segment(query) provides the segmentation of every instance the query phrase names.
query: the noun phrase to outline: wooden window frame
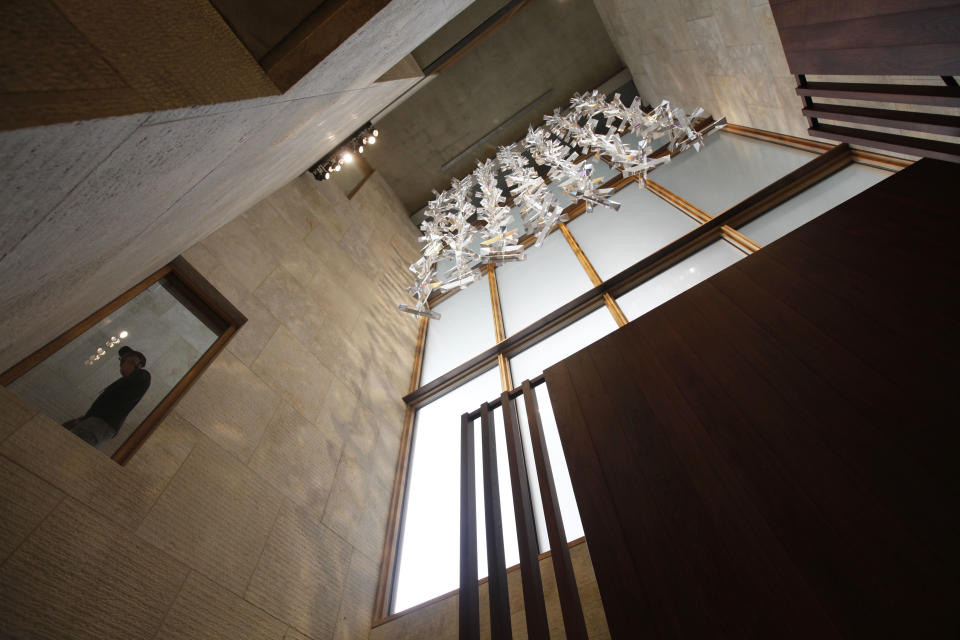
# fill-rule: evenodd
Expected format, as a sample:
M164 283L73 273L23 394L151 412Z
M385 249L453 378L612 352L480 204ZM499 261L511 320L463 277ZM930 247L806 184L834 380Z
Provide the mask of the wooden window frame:
M616 301L617 297L631 290L713 242L722 239L748 255L763 247L736 229L853 163L894 172L911 165L913 161L850 148L847 144L831 144L729 123L719 134L738 136L814 153L808 162L753 194L721 214L713 216L648 178L649 191L697 222L698 227L605 281L600 278L566 223L559 223L552 232L562 233L594 287L509 337L504 332L495 269L490 264L487 271L497 340L495 345L424 385L419 380L428 327L427 318L421 318L410 387L404 399L406 411L396 472L375 603L373 626L380 625L405 613L390 613L395 584L399 548L402 540L413 426L417 409L496 365L500 369L502 391L513 391L509 363L510 358L601 307L606 307L619 327L628 322ZM636 178L616 174L602 186L618 191L635 182ZM565 211L569 222L587 211L582 201L570 205ZM455 289L430 299L431 306L456 293ZM447 593L407 610L417 609L451 595ZM529 236L522 241L527 247L534 242ZM662 147L655 155L667 153ZM699 126L711 124L708 119Z
M224 328L214 343L210 346L124 442L110 458L119 464L125 465L196 380L248 319L217 290L191 265L181 255L161 268L10 368L0 374L0 386L6 387L144 291L167 276L173 276L183 287L182 292L195 303L202 304Z

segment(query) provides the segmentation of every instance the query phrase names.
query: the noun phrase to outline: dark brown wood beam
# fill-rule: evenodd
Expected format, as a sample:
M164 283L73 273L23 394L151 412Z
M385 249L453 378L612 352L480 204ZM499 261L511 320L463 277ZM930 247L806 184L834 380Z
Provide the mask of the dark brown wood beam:
M270 79L280 90L285 92L329 55L389 3L389 0L326 0L303 22L259 61Z
M944 106L960 106L960 88L949 86L902 85L819 82L807 82L805 86L796 88L797 95L844 99Z
M536 528L530 491L528 470L524 455L519 427L519 420L516 403L505 390L501 396L513 501L517 533L525 617L528 637L533 640L549 640L549 624L546 612L541 574L538 561L539 551Z
M917 138L908 136L829 125L821 124L808 130L811 136L831 139L852 144L856 144L911 155L943 160L960 164L960 144Z
M837 121L849 122L917 131L952 136L960 136L960 117L947 115L860 107L856 106L812 103L801 112L809 118L819 118Z
M459 603L459 640L479 640L479 592L477 559L475 469L474 422L466 413L461 416L461 463L460 486L460 580Z
M512 640L509 594L507 582L497 463L496 442L494 421L488 404L484 403L481 407L481 436L486 544L491 640Z
M550 460L542 427L536 395L529 380L523 382L522 389L542 502L545 522L549 537L561 611L568 640L587 640L587 632L575 576L571 562Z

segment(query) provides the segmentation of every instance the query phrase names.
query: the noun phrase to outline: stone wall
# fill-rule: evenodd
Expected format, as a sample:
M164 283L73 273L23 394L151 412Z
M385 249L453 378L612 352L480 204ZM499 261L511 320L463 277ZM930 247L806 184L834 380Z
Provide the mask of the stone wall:
M795 92L796 81L789 71L768 0L652 0L637 2L629 0L593 0L622 61L630 70L640 94L647 103L655 104L664 98L690 109L700 106L715 117L726 116L729 122L806 138L807 123L800 112L801 103Z
M416 256L415 231L392 192L376 173L350 201L336 186L303 175L187 251L184 255L250 319L125 468L120 467L2 388L0 398L0 629L13 637L132 638L366 638L369 629L404 409L400 398L408 386L417 322L394 311L406 279L406 265Z

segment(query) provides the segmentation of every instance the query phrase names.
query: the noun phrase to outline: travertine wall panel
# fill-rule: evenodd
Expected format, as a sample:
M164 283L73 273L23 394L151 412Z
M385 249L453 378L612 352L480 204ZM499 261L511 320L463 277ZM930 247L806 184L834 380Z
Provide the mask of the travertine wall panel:
M140 522L169 480L170 476L154 473L155 469L131 470L121 468L96 449L88 446L78 446L77 438L45 416L37 414L0 445L0 453L101 514L131 528Z
M204 573L238 594L242 594L277 515L281 497L251 470L243 465L230 454L207 440L194 448L138 530L140 536Z
M289 404L283 403L275 413L249 463L250 467L295 503L322 512L330 492L343 445L342 436L324 415L313 424Z
M349 640L360 637L365 637L369 631L375 600L375 593L378 577L378 564L371 561L355 550L351 556L349 571L339 612L335 640Z
M281 619L290 621L295 628L314 638L329 638L335 630L340 603L347 577L352 549L350 543L322 524L320 517L303 508L285 503L282 508L247 589L246 599Z
M177 598L165 619L159 632L156 636L157 640L185 640L195 638L203 638L207 640L278 640L287 629L282 622L196 572L190 572Z
M5 439L36 414L36 410L18 397L13 394L9 393L0 393L0 441Z
M325 393L333 376L320 362L317 357L292 335L282 324L274 334L251 368L253 372L272 387L278 391L281 396L311 422L316 422L322 410ZM319 330L331 330L327 327Z
M6 559L50 511L54 509L63 497L63 493L36 476L6 458L0 458L0 485L5 489L0 495L0 562Z
M178 406L178 414L223 448L233 453L242 461L248 461L281 400L278 394L231 353L227 352L218 357L197 381Z
M66 499L0 568L0 628L12 637L68 637L80 640L152 638L186 576L186 567L137 537L133 533L71 499Z
M406 266L415 255L417 232L378 174L351 201L334 185L303 176L186 252L186 258L248 316L248 322L125 467L116 464L0 388L0 491L1 499L0 554L11 554L0 570L0 584L10 595L9 604L0 604L0 628L40 630L53 637L242 638L365 638L369 629L404 411L400 398L407 388L418 323L394 309L405 294ZM100 552L90 562L73 545L51 557L62 569L53 583L45 578L43 544L49 544L47 531L66 503L91 515L77 520L92 530L79 536L111 535L144 551L145 562L162 557L176 584L119 619L133 629L126 635L99 619L95 609L71 598L64 615L47 622L46 600L86 588L86 581L106 570L112 582L146 590L155 576L119 552L119 564ZM377 253L368 256L342 246L347 234L365 238ZM369 187L376 196L359 197Z
M731 122L766 130L806 137L807 123L800 113L800 101L795 92L795 80L789 71L768 0L652 0L641 2L626 0L593 0L621 59L629 68L643 101L656 105L662 98L689 109L700 106L716 117L723 115Z

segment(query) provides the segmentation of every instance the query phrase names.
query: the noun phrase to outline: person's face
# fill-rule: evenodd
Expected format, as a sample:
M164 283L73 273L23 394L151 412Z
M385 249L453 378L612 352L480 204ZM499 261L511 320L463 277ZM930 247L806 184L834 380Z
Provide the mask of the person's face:
M139 367L139 357L129 354L120 359L120 364L121 374L125 377L129 375Z

